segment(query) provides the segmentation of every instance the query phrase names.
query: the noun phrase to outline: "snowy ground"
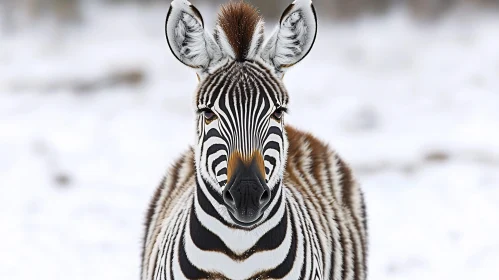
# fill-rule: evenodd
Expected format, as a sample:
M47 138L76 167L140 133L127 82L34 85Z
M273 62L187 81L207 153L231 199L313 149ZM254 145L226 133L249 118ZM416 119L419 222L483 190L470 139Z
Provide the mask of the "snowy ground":
M192 142L194 133L192 94L196 85L196 76L173 58L164 40L163 27L166 6L143 7L125 6L118 9L88 7L89 25L65 30L50 28L50 23L21 33L0 37L0 279L138 279L142 223L148 200L166 168ZM370 222L370 279L496 279L499 269L499 19L497 14L457 14L433 24L416 24L400 11L386 17L365 19L350 23L321 24L315 48L308 58L286 75L285 80L291 96L291 112L287 122L310 131L331 143L354 167L366 193Z

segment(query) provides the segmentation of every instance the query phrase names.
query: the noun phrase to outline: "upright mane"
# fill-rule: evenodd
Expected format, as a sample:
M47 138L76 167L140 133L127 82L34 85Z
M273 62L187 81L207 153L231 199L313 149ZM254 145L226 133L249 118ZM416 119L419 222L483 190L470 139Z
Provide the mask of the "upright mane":
M224 49L230 53L232 52L235 60L241 62L251 58L259 49L263 42L263 21L256 8L245 2L241 1L239 2L230 2L222 6L218 15L217 24L219 28L215 31L215 38ZM230 50L225 49L228 47L226 43L230 46Z

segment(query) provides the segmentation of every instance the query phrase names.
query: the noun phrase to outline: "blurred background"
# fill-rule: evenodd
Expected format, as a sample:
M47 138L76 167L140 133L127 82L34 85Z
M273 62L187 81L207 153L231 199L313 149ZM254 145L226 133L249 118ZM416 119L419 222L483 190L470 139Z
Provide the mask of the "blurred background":
M138 279L144 215L149 199L169 165L194 141L194 111L192 101L197 81L194 73L173 58L164 37L164 22L169 0L0 0L0 279ZM316 0L315 5L319 15L319 32L314 48L307 58L286 75L285 80L291 99L288 123L311 132L328 142L352 165L366 193L370 231L370 279L497 279L499 269L499 0ZM289 1L253 0L266 18L268 34ZM191 0L203 14L207 28L212 29L220 1Z

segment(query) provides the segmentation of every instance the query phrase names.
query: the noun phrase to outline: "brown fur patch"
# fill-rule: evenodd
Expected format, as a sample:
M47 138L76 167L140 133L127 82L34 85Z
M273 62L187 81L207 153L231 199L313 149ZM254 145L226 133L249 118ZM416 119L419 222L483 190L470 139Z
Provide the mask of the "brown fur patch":
M181 170L184 163L188 162L192 167L186 177L189 178L195 175L194 151L191 147L188 152L183 154L174 164L169 171L168 174L163 177L151 200L146 214L145 231L142 242L143 247L142 250L142 261L146 258L145 254L147 249L146 247L148 238L148 232L150 227L157 225L152 225L153 217L156 213L156 209L161 198L163 192L167 190L167 197L171 198L171 202L178 194L173 192L179 192L180 188L178 187L186 184L186 182L179 182ZM165 211L170 205L163 203L161 211ZM152 235L154 237L149 237L154 239L157 233L153 232ZM162 218L158 217L161 222ZM171 176L170 180L167 179ZM144 270L144 267L140 268Z
M302 156L300 152L300 146L305 143L309 145L312 160L320 159L325 155L331 155L331 150L328 145L319 140L315 137L309 133L298 130L293 127L286 125L285 127L289 145L288 150L288 160L295 157L299 158ZM303 170L307 172L311 172L314 176L319 177L319 170L315 170L319 166L312 165L310 170Z
M224 32L234 52L236 61L244 61L248 53L250 46L257 24L261 18L256 8L249 4L243 1L238 2L230 2L222 6L218 16L217 22Z
M143 242L142 255L142 260L145 257L146 245L148 230L151 224L152 218L154 214L155 210L157 206L157 203L160 197L160 195L164 187L164 185L166 181L166 176L164 176L159 186L155 191L153 196L149 204L149 205L146 216L145 227L145 233L142 242Z
M231 180L234 175L234 171L237 169L240 164L244 164L246 166L252 165L252 161L256 163L261 175L264 179L266 176L264 164L264 160L260 151L254 151L249 155L244 155L237 151L235 151L230 154L228 161L227 170L227 183Z

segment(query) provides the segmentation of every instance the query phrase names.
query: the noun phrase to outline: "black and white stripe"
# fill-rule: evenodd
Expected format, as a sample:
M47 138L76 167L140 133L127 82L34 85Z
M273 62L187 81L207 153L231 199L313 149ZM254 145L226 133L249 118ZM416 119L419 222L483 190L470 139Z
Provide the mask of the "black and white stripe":
M285 149L281 122L270 117L277 108L285 108L288 101L287 93L282 86L263 65L257 62L249 62L243 63L231 62L207 78L199 88L196 103L199 109L209 108L219 115L218 121L207 124L201 116L198 120L198 134L203 138L198 140L201 144L199 153L201 157L200 163L207 163L197 167L203 171L204 178L209 181L213 178L212 185L224 186L227 180L227 160L230 153L237 151L244 155L249 155L254 151L259 151L263 154L267 183L273 187L281 176L283 170L278 167L283 166ZM217 187L215 189L221 192L221 188Z
M348 165L330 148L312 136L285 125L281 114L288 106L288 95L281 79L285 70L303 58L315 41L316 25L315 13L310 0L297 0L287 8L281 19L280 26L261 48L262 38L242 40L251 44L246 50L234 45L240 40L227 33L225 22L238 22L237 17L255 19L254 11L245 3L233 3L224 11L222 19L215 38L203 30L203 23L200 13L186 0L172 2L166 28L170 47L179 60L197 69L200 80L195 99L197 110L197 145L185 153L170 170L154 195L147 215L141 275L141 280L204 279L299 279L364 280L367 276L367 222L362 193ZM259 173L269 191L269 198L257 219L249 223L241 223L228 207L225 193L228 186L234 182L238 168L250 163L256 166L251 172ZM263 36L261 22L254 20L254 36ZM252 54L242 58L241 54Z
M291 136L290 143L290 152L282 186L275 194L275 203L264 222L251 229L242 228L226 223L206 194L201 190L209 188L195 172L195 153L190 151L184 155L159 188L160 192L151 204L152 218L149 224L144 253L142 279L333 279L366 279L366 239L365 212L360 191L351 175L351 171L337 155L309 135L287 128L287 135ZM296 146L306 147L301 149Z

